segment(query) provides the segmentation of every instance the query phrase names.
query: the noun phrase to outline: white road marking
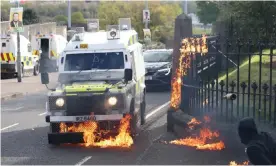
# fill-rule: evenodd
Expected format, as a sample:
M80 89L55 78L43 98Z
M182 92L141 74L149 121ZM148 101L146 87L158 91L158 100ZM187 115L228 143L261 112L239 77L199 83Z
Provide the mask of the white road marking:
M16 111L21 109L25 107L16 107L18 108L6 109L1 110L3 111Z
M159 111L163 108L169 105L170 103L170 101L169 101L164 104L160 106L154 110L152 111L148 114L147 114L145 118L147 119Z
M92 156L88 156L84 158L75 165L75 166L79 166L83 164L87 161L92 158Z
M15 123L15 124L2 128L1 131L5 130L18 125L20 123Z
M47 112L42 112L44 113L37 114L40 116L47 114Z

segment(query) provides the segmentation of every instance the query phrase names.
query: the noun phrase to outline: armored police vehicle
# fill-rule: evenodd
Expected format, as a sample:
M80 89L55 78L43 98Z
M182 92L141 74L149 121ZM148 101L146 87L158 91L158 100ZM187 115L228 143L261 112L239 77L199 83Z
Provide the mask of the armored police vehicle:
M8 34L6 35L1 35L0 45L1 55L1 60L0 58L1 64L1 77L12 77L16 76L16 78L18 73L17 69L17 65L16 61L17 57L17 46L18 48L17 41L17 35L15 34ZM38 57L32 54L32 48L30 43L28 39L20 34L20 41L21 63L21 74L22 78L25 75L29 74L38 75L39 71L38 68L39 64Z
M49 144L56 144L77 142L82 140L82 133L69 132L65 133L59 133L59 127L60 123L65 122L67 126L74 125L91 120L97 121L101 129L113 131L118 130L118 126L121 119L127 114L132 115L131 124L131 132L132 136L136 135L140 128L145 122L145 109L146 105L145 100L145 71L144 60L142 54L142 46L138 41L138 33L130 27L119 25L108 26L106 33L102 31L96 32L83 32L75 34L66 47L59 60L59 84L56 89L49 91L46 107L47 111L46 122L50 123L50 131L48 135ZM48 72L44 70L41 75L42 83L47 85L49 82Z

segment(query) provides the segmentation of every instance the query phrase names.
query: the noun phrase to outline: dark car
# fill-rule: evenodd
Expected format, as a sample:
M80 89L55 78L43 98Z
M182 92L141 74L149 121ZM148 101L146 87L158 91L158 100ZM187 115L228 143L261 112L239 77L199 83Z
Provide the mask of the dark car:
M171 49L156 49L154 50L146 50L143 54L145 63L146 73L145 81L147 88L148 89L152 87L170 88L171 80L172 60L172 54L173 50Z

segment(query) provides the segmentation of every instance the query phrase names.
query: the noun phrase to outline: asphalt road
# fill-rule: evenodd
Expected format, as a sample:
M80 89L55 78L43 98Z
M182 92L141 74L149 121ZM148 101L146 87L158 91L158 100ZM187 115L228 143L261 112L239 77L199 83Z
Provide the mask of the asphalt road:
M130 149L109 148L105 149L95 148L87 148L74 145L64 145L57 147L52 147L47 144L47 137L48 125L45 121L45 93L41 93L36 95L31 95L21 98L2 102L1 109L1 164L6 165L96 165L119 165L123 164L132 165L161 165L192 164L190 165L215 164L226 165L232 160L237 160L241 162L245 160L244 150L242 146L237 146L238 140L232 141L232 134L225 130L227 135L225 140L231 138L228 142L230 147L223 151L198 151L193 148L166 144L162 143L163 140L168 141L177 138L172 134L166 132L166 113L167 107L163 104L168 102L170 97L169 92L147 92L147 122L142 133L138 136L137 141Z

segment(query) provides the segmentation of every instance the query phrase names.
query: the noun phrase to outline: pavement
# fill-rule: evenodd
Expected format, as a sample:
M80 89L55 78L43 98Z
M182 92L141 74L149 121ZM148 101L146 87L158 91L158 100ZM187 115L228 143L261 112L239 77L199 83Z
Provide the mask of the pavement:
M8 79L2 79L1 82L1 100L8 100L12 98L15 98L22 97L29 94L33 94L37 93L41 91L45 91L46 89L45 85L41 84L40 75L36 76L24 77L22 79L22 82L18 82L17 79L18 78ZM55 73L50 73L49 76L50 82L49 87L54 87L58 77L56 76L59 74Z
M187 165L228 165L230 161L234 160L240 163L246 160L244 152L244 148L240 143L236 134L232 127L215 124L213 127L221 132L221 138L225 143L226 149L219 151L198 151L191 147L166 144L162 141L168 141L178 139L176 135L167 132L167 118L166 114L169 106L170 92L147 92L146 123L143 130L135 143L130 149L110 148L103 149L90 147L88 148L75 145L65 145L54 147L48 145L47 137L47 133L49 129L48 125L45 121L45 111L46 91L45 87L38 90L40 87L36 83L37 88L33 87L37 91L29 93L24 97L16 98L2 101L1 106L1 164L6 165L96 165L119 165L123 164L132 165ZM30 86L34 86L34 83L30 83Z

